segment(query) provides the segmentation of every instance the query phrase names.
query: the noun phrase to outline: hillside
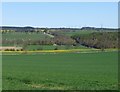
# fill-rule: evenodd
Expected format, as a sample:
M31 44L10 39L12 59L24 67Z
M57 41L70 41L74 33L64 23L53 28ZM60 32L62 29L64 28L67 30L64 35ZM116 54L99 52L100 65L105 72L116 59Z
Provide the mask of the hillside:
M25 27L4 27L4 25L0 31L2 34L2 45L5 46L21 46L24 48L29 50L29 47L30 49L31 50L36 50L47 49L43 47L46 47L50 49L52 49L50 48L57 50L63 48L61 49L65 49L82 48L80 47L85 48L105 49L110 48L118 48L118 31L117 29L103 28L88 27L78 28L43 28ZM31 49L31 48L35 48L33 49Z
M100 31L118 31L118 29L112 28L101 28L89 27L75 28L42 28L36 27L38 28L34 27L27 26L25 27L15 27L5 26L1 26L0 29L5 30L9 30L20 31L24 32L22 31L27 32L31 32L37 30L44 30L44 29L58 31L76 31L81 30L81 31L85 30L89 31L93 30Z

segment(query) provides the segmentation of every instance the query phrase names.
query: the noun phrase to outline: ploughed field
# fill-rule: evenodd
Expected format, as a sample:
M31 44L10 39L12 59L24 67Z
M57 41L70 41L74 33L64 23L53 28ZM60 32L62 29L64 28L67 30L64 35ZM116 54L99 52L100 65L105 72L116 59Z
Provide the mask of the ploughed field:
M3 79L3 90L108 90L106 89L111 90L117 89L117 84L118 84L117 80L118 74L117 76L118 70L117 72L118 68L117 52L101 52L97 53L44 53L33 55L29 54L11 55L4 55L2 56L3 70L3 75L2 73Z

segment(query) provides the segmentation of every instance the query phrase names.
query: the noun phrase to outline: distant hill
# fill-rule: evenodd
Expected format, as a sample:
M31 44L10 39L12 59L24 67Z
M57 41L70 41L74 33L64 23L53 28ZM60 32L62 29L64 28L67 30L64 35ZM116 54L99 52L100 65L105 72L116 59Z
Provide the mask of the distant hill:
M32 32L36 30L41 30L45 29L59 31L72 31L85 30L89 30L87 31L91 30L102 31L118 31L118 29L112 28L101 28L89 27L75 28L37 28L28 26L24 27L15 27L5 26L1 26L0 29L5 30L12 30L17 31L28 32Z
M100 30L108 31L106 30L113 31L117 31L119 29L111 28L101 28L89 27L82 27L81 30L93 30L102 31Z
M0 29L4 30L8 30L21 31L27 31L25 32L30 31L34 31L36 29L33 27L15 27L3 26L4 27L0 27Z

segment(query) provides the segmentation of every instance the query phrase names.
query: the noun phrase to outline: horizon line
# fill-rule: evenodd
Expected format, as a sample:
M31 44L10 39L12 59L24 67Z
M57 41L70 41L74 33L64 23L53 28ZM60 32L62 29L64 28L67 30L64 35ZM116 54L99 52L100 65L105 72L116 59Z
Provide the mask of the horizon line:
M87 26L75 27L67 27L63 26L59 27L48 27L47 26L45 27L40 26L42 27L39 26L35 26L27 25L23 26L13 25L0 25L0 27L27 27L40 28L81 28L85 27L96 28L107 28L114 29L118 29L120 27L101 27L91 26Z

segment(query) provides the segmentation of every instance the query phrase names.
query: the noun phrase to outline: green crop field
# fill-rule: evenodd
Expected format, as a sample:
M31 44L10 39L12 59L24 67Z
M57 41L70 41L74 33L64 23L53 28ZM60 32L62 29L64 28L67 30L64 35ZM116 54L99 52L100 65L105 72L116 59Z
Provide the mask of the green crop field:
M31 41L43 40L47 40L51 38L51 37L46 34L45 34L42 32L37 33L35 32L30 33L29 31L29 33L21 32L9 32L7 33L3 33L2 36L2 42L3 40L2 46L13 46L17 45L18 46L23 46L21 44L25 44L27 42L24 43L24 41L30 41L33 42ZM23 43L20 44L20 42L21 41L23 41ZM5 41L9 41L5 43L4 44ZM19 44L19 45L17 44L18 42ZM13 41L15 42L12 42Z
M69 45L71 46L67 45L69 46L65 45L67 46L63 45L59 46L61 45L56 46L52 45L28 45L26 49L27 50L54 50L56 47L58 50L71 49L90 49L92 48L88 48L86 47L81 45L75 46L74 46Z
M43 32L35 33L36 32L31 33L19 32L10 32L12 33L8 33L2 34L2 39L13 40L21 39L25 40L29 40L27 39L32 40L36 40L40 39L51 38L47 35L42 33Z
M97 53L44 53L33 55L24 54L16 55L3 55L2 59L3 67L3 90L52 90L108 90L113 90L117 89L118 80L118 67L117 52L101 52Z

